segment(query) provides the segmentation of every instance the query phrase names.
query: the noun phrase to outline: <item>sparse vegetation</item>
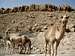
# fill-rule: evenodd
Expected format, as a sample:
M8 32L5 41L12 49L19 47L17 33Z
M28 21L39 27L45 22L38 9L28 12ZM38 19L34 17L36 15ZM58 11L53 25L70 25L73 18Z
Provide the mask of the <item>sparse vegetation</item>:
M29 11L68 11L69 12L74 10L71 6L67 5L59 6L59 7L54 5L48 4L41 4L39 5L33 4L29 6L24 5L19 7L15 7L12 9L8 8L6 9L2 8L0 9L0 13L3 14L14 12L18 12Z

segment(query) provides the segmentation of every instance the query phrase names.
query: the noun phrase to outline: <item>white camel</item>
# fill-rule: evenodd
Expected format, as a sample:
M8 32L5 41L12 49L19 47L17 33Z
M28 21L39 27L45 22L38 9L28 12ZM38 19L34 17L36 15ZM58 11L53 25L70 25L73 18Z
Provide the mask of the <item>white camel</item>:
M46 56L47 52L47 47L50 47L49 48L49 52L50 56L57 56L57 49L59 45L60 42L64 36L65 31L67 22L68 22L68 16L66 15L64 15L62 19L61 18L60 23L56 22L59 24L56 24L56 23L50 26L45 34L46 47L45 48L45 56ZM47 46L47 45L48 45L49 46Z

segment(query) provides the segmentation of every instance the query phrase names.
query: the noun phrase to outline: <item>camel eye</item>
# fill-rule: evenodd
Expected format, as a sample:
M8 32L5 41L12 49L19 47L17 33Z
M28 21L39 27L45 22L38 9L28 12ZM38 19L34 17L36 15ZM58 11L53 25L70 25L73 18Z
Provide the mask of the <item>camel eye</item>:
M66 17L67 20L69 17Z

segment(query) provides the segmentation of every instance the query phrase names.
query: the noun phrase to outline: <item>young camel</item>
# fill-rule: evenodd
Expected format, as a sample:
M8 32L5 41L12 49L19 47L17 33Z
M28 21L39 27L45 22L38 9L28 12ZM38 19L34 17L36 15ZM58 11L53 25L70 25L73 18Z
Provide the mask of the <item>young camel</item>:
M57 56L57 49L59 45L59 44L63 37L65 32L67 21L68 23L68 16L66 15L64 15L62 19L59 21L61 23L51 25L48 29L46 33L45 34L46 47L45 48L45 56L46 56L47 52L47 46L48 44L49 52L50 56Z
M10 37L11 45L12 43L13 48L18 47L19 49L19 53L22 53L23 48L24 50L26 51L24 52L30 54L31 50L31 41L28 37L24 35L20 36L18 34L18 36L14 34L15 35Z

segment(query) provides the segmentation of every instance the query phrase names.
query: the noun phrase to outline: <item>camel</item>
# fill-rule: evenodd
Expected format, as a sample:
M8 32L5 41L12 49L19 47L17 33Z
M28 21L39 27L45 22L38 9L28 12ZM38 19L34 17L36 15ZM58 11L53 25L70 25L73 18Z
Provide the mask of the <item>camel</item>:
M31 41L27 36L23 35L19 36L19 34L10 34L10 38L9 38L12 46L14 51L14 48L17 48L15 47L19 48L19 53L22 53L22 50L26 50L23 52L30 54L31 50Z
M69 16L65 15L64 15L62 19L58 22L61 22L57 24L58 23L53 24L50 26L49 27L46 32L45 35L46 46L45 47L45 56L46 56L47 52L47 47L50 49L48 49L50 56L57 56L57 49L59 45L61 40L63 39L66 27L68 20Z

